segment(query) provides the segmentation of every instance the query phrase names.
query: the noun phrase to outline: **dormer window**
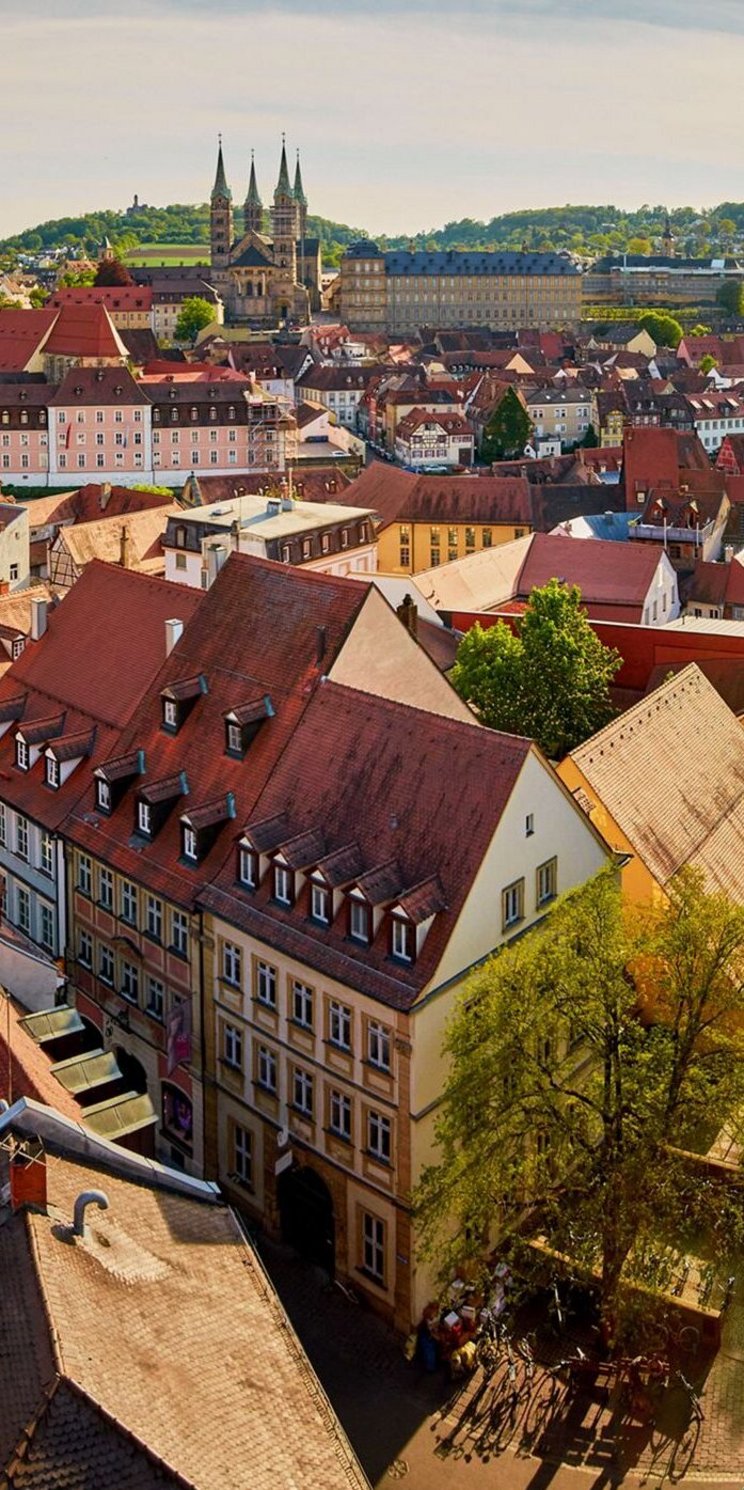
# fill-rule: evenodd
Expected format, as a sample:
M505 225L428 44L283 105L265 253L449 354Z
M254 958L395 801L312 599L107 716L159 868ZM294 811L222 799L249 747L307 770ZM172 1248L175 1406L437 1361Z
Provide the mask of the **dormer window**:
M96 805L99 810L108 814L111 812L111 789L108 781L98 778L96 784Z
M197 863L199 859L199 847L198 834L193 828L183 825L182 830L182 847L183 857L191 862Z
M226 748L229 753L238 755L242 755L243 751L243 740L241 727L237 723L228 722L226 726Z
M59 763L55 756L51 755L46 755L46 772L45 777L47 785L56 790L60 784L60 776Z
M294 901L294 874L286 865L275 863L273 867L273 897L278 904L291 907Z
M391 954L393 958L401 962L412 964L415 959L415 929L411 923L398 917L392 917L391 922Z
M163 699L163 726L176 732L178 725L178 710L177 703L171 699Z
M179 680L161 691L162 716L162 728L170 733L176 734L184 723L198 700L208 692L207 680L202 674L193 677Z
M370 906L364 901L350 898L349 905L349 936L354 940L367 946L371 939L371 919Z
M186 528L182 526L178 526L175 530L175 543L177 547L182 548L186 546Z
M26 742L20 737L16 737L16 749L15 756L16 766L23 771L28 771L29 767L29 748Z
M267 719L273 717L274 710L270 697L266 695L238 708L230 710L224 717L225 723L225 749L227 754L237 758L243 758L255 737Z
M152 812L149 804L140 800L137 805L137 827L139 832L149 837L152 833Z
M329 925L331 921L331 893L327 886L312 882L311 891L311 918L320 925Z
M241 886L252 890L257 888L259 883L259 856L253 849L245 845L240 845L238 859L238 876Z
M192 421L198 421L198 407L193 406L190 411Z

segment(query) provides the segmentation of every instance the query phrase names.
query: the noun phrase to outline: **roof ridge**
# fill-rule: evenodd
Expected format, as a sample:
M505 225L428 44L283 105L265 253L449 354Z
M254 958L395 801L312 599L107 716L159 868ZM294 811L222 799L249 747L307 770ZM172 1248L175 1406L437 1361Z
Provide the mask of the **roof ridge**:
M651 700L658 700L660 696L675 691L688 675L688 682L695 673L721 702L725 702L698 666L697 661L691 661L667 679L650 694L646 695L629 709L619 713L606 725L581 745L569 753L570 759L575 760L585 759L589 749L593 752L599 743L608 738L617 727L631 723L645 711L650 712Z
M3 1468L0 1480L0 1490L9 1490L13 1482L12 1477L25 1462L28 1450L63 1379L59 1372L55 1372L53 1380L42 1389L42 1397L33 1415L27 1421Z
M479 738L494 738L532 747L535 742L531 737L493 729L483 724L473 715L473 721L439 713L404 701L369 692L328 677L316 693L330 690L342 693L374 705L385 710L398 712L402 710L426 720L435 721L447 731L467 729L477 734Z

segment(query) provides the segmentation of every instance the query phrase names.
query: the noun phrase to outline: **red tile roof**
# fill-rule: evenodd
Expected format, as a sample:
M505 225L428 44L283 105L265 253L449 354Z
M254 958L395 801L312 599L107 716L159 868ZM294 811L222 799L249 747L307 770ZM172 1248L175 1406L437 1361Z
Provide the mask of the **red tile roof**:
M532 746L531 742L393 703L327 682L314 695L256 805L255 818L281 814L286 840L322 828L328 855L344 848L350 861L343 881L368 879L382 905L408 893L415 912L425 900L434 918L415 965L397 965L391 961L385 922L369 947L350 957L344 907L330 928L315 928L308 920L305 893L294 907L284 910L271 903L270 875L253 895L236 888L234 858L228 859L215 883L204 890L199 902L262 941L393 1006L407 1009L433 976L513 788ZM482 782L489 781L487 798L483 797Z
M54 308L66 306L85 306L101 304L110 312L150 311L153 293L151 287L135 286L105 287L88 286L70 287L55 290L47 303Z
M382 516L384 528L394 521L530 524L531 514L528 485L524 477L460 476L415 475L376 460L354 480L344 494L344 504L373 510Z
M3 999L0 1011L0 1098L15 1101L24 1096L53 1107L68 1118L79 1121L81 1114L78 1104L51 1072L51 1060L31 1037L20 1023L28 1011L21 1008L13 1001ZM14 941L23 940L13 927L4 925L0 929L0 937L8 936ZM10 1048L7 1040L10 1027Z
M100 304L87 305L66 305L59 310L51 335L43 348L46 355L93 358L104 358L122 360L126 357L126 351L104 306Z
M616 542L601 540L577 540L562 536L537 533L532 536L527 555L517 580L516 597L527 599L533 588L544 585L554 578L580 587L583 599L589 604L616 605L637 609L642 606L662 557L657 543L624 544L620 553Z
M4 309L0 315L0 371L24 371L35 353L54 325L60 312L46 308L35 310Z

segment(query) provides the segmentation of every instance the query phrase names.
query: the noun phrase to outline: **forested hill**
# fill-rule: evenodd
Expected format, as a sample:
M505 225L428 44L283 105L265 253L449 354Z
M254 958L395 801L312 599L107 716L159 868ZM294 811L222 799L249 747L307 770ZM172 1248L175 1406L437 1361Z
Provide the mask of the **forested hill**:
M630 213L610 205L568 206L510 212L485 222L468 218L447 223L444 227L413 235L376 236L382 247L467 248L567 248L590 255L618 249L643 253L659 248L666 217L666 207L645 205ZM0 252L6 256L64 246L93 252L106 235L122 255L135 250L139 244L208 244L209 204L195 206L141 207L124 212L104 211L47 222L0 242ZM726 203L704 212L688 206L669 210L678 253L701 255L739 251L744 243L744 203ZM310 215L308 232L321 240L325 262L334 263L347 244L364 235L365 230Z

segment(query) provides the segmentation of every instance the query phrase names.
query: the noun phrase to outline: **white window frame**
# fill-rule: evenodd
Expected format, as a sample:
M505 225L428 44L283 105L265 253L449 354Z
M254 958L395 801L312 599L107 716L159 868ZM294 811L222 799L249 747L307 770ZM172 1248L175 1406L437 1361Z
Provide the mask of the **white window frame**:
M256 1001L266 1007L276 1011L277 1001L277 972L274 966L260 959L256 964Z
M370 1212L362 1212L362 1269L375 1281L383 1287L385 1282L385 1242L386 1232L385 1223L381 1218Z
M293 1105L295 1109L308 1119L312 1119L314 1110L314 1083L312 1075L301 1068L293 1068Z
M277 1088L277 1060L275 1052L267 1046L259 1045L257 1053L257 1071L256 1084L263 1090L269 1093L276 1094Z
M345 1093L337 1089L331 1089L329 1103L329 1130L338 1138L350 1142L352 1134L352 1109L351 1098Z
M390 1072L391 1068L391 1030L377 1021L369 1021L367 1028L367 1053L368 1063L381 1071Z
M367 1125L367 1146L369 1154L379 1161L390 1164L392 1156L392 1123L390 1117L371 1109L368 1114Z
M352 1013L351 1008L334 999L329 1001L328 1010L328 1034L329 1042L339 1049L350 1052L352 1048Z
M223 1062L232 1069L243 1071L243 1030L238 1026L226 1022L223 1026Z
M308 985L297 979L292 979L291 989L292 1001L292 1019L295 1024L307 1030L312 1030L314 1023L314 990Z

